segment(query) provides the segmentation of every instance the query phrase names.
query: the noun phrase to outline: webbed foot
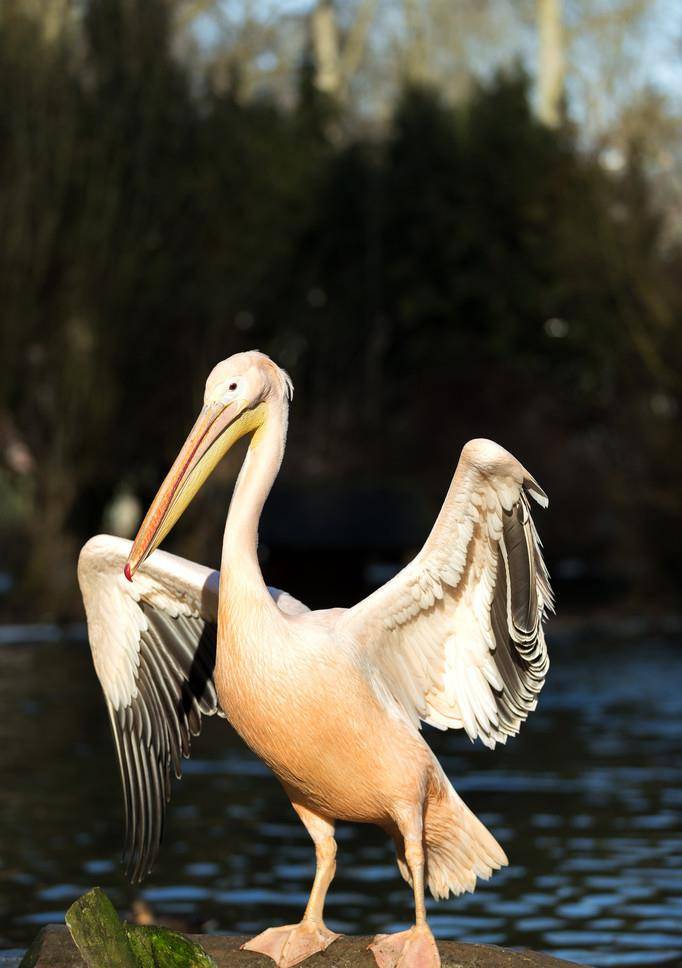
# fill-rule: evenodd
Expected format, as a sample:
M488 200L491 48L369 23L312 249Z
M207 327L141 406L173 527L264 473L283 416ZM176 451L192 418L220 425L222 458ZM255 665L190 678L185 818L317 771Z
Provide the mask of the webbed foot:
M430 928L426 925L419 925L401 933L377 935L369 947L373 954L378 968L440 968L441 962L437 946Z
M327 929L323 922L303 921L298 924L269 928L243 945L243 949L262 953L273 959L279 968L290 968L302 962L312 955L325 950L339 935Z

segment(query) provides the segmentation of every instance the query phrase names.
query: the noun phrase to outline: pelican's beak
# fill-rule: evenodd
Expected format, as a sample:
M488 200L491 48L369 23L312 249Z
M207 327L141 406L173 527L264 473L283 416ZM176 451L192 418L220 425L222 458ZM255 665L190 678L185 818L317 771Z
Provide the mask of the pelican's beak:
M182 448L154 499L138 531L124 570L125 576L131 581L136 570L159 545L180 517L199 489L236 440L254 426L255 410L246 410L243 403L235 401L226 405L218 402L206 403L202 409Z

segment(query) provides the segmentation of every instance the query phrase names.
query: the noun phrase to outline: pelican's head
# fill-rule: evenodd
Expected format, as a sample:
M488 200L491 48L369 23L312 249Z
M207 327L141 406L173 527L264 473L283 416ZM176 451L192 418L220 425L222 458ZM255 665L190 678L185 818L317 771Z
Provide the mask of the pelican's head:
M206 382L203 407L182 448L148 510L135 538L124 572L129 581L143 562L159 545L180 517L199 489L223 457L239 438L258 429L264 421L267 407L271 401L280 404L285 410L293 390L291 380L269 357L257 351L237 354L217 364L209 375Z

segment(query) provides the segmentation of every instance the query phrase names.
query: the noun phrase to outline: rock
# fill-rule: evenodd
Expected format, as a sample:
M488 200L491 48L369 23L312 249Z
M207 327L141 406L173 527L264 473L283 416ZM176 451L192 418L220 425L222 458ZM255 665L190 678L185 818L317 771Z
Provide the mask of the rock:
M216 968L215 962L209 957L200 945L176 932L155 926L124 925L130 945L136 957L138 968L200 968Z
M138 968L138 961L129 942L128 936L112 903L100 888L93 888L73 903L66 912L65 918L67 926L85 964L90 968L104 968L115 965L119 968Z
M216 968L215 963L206 954L200 945L171 930L153 925L145 926L122 924L111 902L100 888L94 888L75 901L66 912L65 921L82 959L89 968L187 968Z
M573 964L548 955L525 950L515 951L494 946L461 943L450 941L438 941L443 968L579 968ZM51 925L42 929L24 958L20 968L85 968L86 964L64 926ZM250 952L240 950L240 946L247 938L231 935L191 935L188 941L201 946L214 961L217 968L275 968L270 958ZM367 937L342 937L322 953L314 956L305 962L306 968L375 968L375 962L367 947L371 940ZM119 962L109 962L110 967L119 966Z

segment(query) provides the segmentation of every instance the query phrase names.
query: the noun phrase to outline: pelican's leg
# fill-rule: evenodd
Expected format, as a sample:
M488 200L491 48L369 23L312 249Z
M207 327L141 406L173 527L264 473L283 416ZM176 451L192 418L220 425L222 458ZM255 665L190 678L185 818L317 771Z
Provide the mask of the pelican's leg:
M374 955L378 968L440 968L440 958L437 946L427 922L424 895L424 860L422 810L410 814L399 826L404 839L405 851L405 860L411 875L414 894L415 912L415 925L409 930L391 935L377 935L369 947Z
M291 968L317 952L324 951L339 935L327 929L322 918L327 891L336 871L336 845L333 822L314 813L296 802L292 796L292 804L308 831L315 845L317 867L314 881L304 915L299 924L268 929L242 946L245 949L262 953L272 958L280 968ZM292 791L286 790L291 797Z

